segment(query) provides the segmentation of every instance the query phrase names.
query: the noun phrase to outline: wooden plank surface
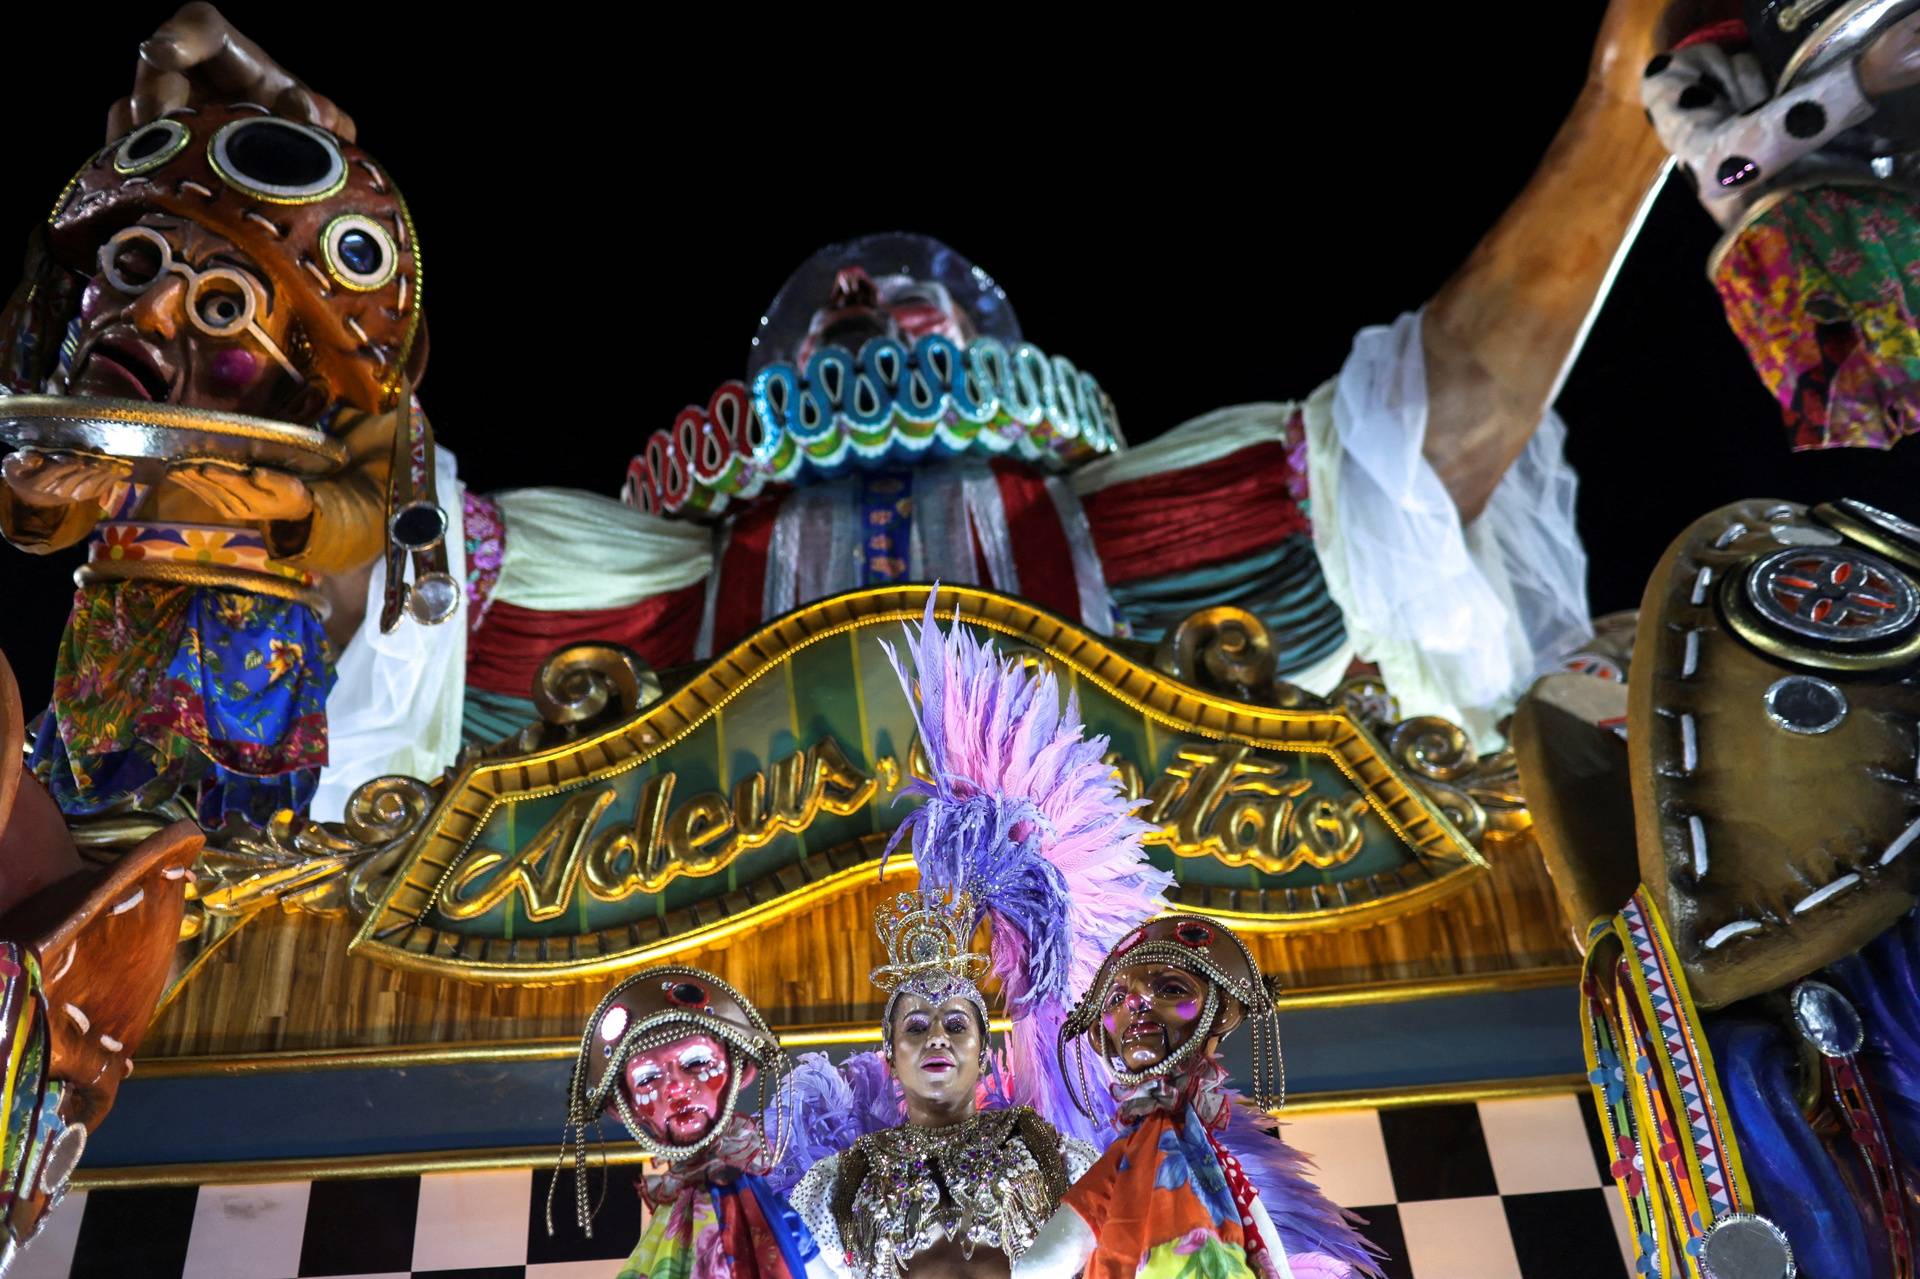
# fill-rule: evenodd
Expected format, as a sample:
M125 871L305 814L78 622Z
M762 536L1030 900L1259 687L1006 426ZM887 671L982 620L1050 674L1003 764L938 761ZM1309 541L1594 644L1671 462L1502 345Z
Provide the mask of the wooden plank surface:
M402 972L346 954L353 921L268 911L239 931L161 1014L144 1044L144 1058L574 1036L610 982L606 979L542 988L476 984ZM1578 958L1535 846L1522 835L1489 851L1494 869L1431 907L1370 926L1253 939L1262 964L1292 987L1364 984L1384 980L1475 974L1574 963ZM775 1025L844 1022L878 1017L880 1003L866 976L883 958L871 924L874 907L900 888L893 881L863 885L723 945L692 949L678 958L714 972L747 993Z

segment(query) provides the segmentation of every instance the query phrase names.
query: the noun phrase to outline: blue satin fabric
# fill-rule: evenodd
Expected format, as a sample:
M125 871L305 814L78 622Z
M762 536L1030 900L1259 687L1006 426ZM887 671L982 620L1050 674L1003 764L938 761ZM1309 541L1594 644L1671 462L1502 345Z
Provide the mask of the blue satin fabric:
M1861 951L1832 966L1828 977L1848 995L1864 1021L1866 1040L1860 1057L1879 1091L1884 1120L1912 1175L1920 1154L1920 916L1911 913Z
M1886 1279L1893 1271L1878 1206L1872 1199L1851 1140L1844 1132L1825 1142L1808 1127L1795 1097L1799 1040L1780 1021L1744 1005L1702 1017L1759 1210L1786 1231L1798 1258L1800 1273L1810 1279ZM1862 949L1817 975L1846 994L1865 1023L1865 1042L1857 1060L1877 1090L1887 1131L1912 1196L1920 1169L1914 1158L1920 1151L1920 916L1911 913Z
M1803 1276L1855 1279L1888 1279L1890 1272L1883 1235L1864 1227L1872 1218L1865 1203L1842 1178L1839 1169L1855 1157L1850 1150L1830 1151L1807 1125L1795 1098L1796 1046L1775 1021L1736 1012L1702 1016L1758 1210L1787 1233Z

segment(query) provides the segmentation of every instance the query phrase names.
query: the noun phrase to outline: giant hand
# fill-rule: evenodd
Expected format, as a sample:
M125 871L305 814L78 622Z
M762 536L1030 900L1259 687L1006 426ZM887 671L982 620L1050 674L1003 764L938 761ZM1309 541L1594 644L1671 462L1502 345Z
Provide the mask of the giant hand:
M1859 57L1857 72L1862 91L1870 98L1876 98L1920 84L1920 13L1915 13L1901 20L1877 37Z
M211 4L196 0L183 6L141 46L132 94L114 105L109 114L107 136L111 141L172 110L210 100L254 102L288 118L319 126L350 142L356 137L354 121L327 98L310 90L243 34Z

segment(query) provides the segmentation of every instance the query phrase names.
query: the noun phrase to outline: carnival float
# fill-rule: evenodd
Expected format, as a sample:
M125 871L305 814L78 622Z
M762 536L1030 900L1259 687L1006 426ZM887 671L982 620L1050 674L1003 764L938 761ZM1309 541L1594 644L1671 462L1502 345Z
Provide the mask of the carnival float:
M1456 274L1420 309L1356 335L1345 365L1303 400L1229 406L1133 444L1093 352L1030 341L1005 289L951 245L904 230L827 245L766 306L738 374L642 434L628 470L584 489L469 490L422 403L431 238L350 121L201 4L163 26L108 141L58 194L0 323L0 532L23 552L86 548L45 711L23 705L0 664L0 1032L8 1051L4 1271L71 1186L100 1191L543 1167L544 1229L591 1237L606 1198L638 1200L606 1275L1423 1275L1315 1182L1274 1117L1590 1091L1625 1247L1553 1272L1733 1279L1913 1275L1913 847L1920 842L1920 528L1862 502L1745 502L1694 523L1654 573L1639 614L1591 618L1555 397L1670 155L1727 235L1708 270L1797 447L1888 446L1920 427L1912 249L1920 10L1911 0L1610 3L1584 89L1539 171Z

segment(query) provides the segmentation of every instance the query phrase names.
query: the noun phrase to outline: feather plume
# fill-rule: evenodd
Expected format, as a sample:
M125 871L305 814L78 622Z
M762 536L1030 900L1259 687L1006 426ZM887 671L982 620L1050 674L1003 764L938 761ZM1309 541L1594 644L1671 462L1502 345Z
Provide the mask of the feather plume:
M991 958L1015 1025L1006 1045L1014 1102L1033 1106L1065 1133L1090 1139L1095 1130L1073 1105L1053 1061L1054 1038L1077 994L1090 986L1104 957L1129 931L1161 909L1172 877L1147 862L1142 837L1150 828L1136 817L1105 759L1107 739L1086 736L1075 698L1063 704L1052 672L1029 673L957 624L943 633L935 618L936 585L919 628L908 627L907 649L918 684L891 645L884 646L912 706L931 781L914 779L901 791L925 802L897 828L887 852L909 837L925 887L970 892L993 923Z
M855 1054L835 1068L825 1053L800 1054L781 1085L772 1108L773 1119L785 1133L787 1148L783 1159L766 1174L775 1191L785 1195L820 1158L845 1152L861 1135L897 1126L904 1121L904 1105L896 1083L878 1052Z

